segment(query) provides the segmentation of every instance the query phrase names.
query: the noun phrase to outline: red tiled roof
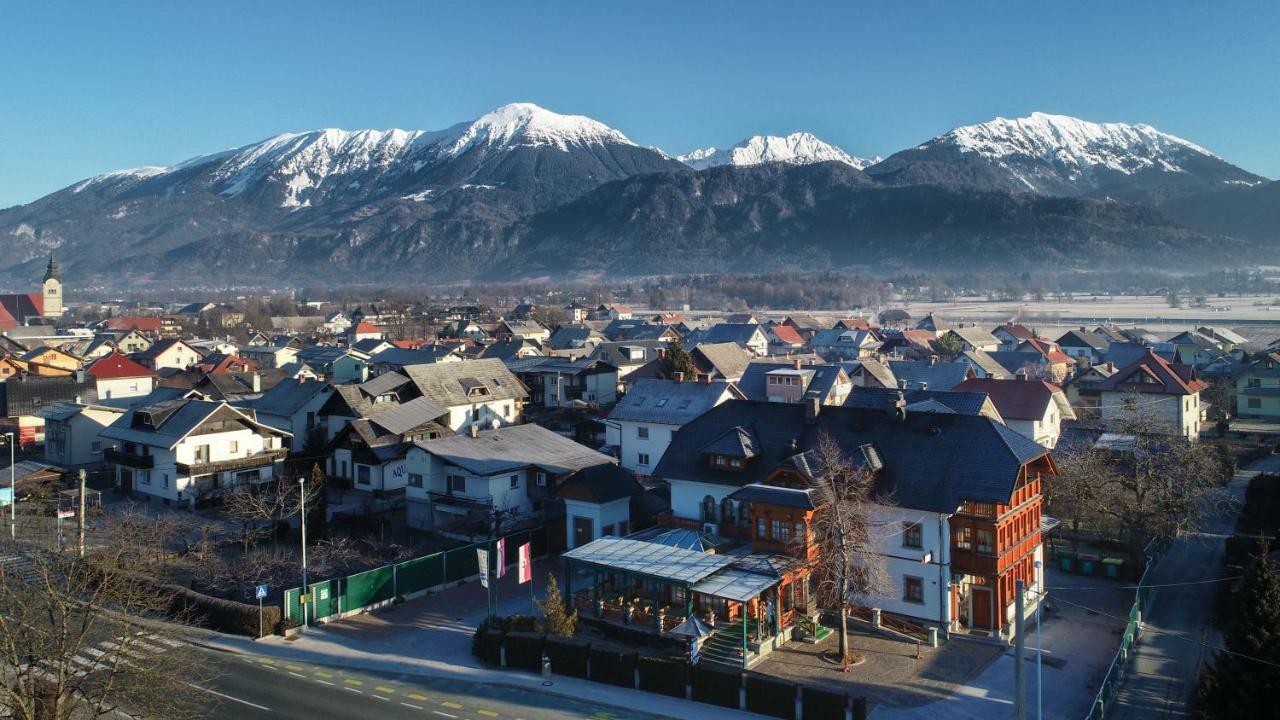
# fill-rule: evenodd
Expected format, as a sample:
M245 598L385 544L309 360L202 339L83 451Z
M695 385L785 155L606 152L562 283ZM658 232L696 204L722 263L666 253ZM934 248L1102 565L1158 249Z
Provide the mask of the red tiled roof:
M108 319L107 328L114 330L125 330L136 329L142 332L159 332L161 328L161 319L156 317L126 316L122 317L116 317Z
M997 328L997 330L1003 330L1019 340L1026 340L1035 339L1035 335L1030 329L1023 325L1016 323L1005 323Z
M1187 395L1199 392L1207 388L1208 384L1195 376L1194 368L1189 365L1170 363L1159 356L1149 347L1145 355L1118 371L1108 378L1094 385L1097 390L1157 393Z
M1048 407L1053 401L1054 393L1062 392L1058 386L1043 380L1014 380L987 378L969 378L952 389L958 392L979 392L987 394L1001 416L1006 419L1023 420L1039 420L1043 418Z
M803 345L805 341L795 327L788 325L778 324L770 328L770 332L781 342L790 344Z
M1032 338L1023 341L1023 344L1029 345L1047 359L1046 360L1052 364L1075 364L1076 360L1069 356L1059 350L1055 343L1040 339Z
M89 376L98 379L145 377L155 376L156 373L150 370L117 352L114 351L91 364L85 373Z
M371 333L379 333L383 332L383 329L371 323L360 321L350 329L352 334Z
M0 295L0 327L11 328L21 324L30 318L40 317L43 313L43 295L36 293L28 293L26 294L8 294Z

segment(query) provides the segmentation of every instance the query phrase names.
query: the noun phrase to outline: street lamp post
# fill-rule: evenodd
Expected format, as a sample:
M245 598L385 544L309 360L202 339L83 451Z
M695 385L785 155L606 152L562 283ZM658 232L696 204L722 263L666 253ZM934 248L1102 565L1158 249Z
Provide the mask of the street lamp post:
M5 436L10 452L10 486L11 490L10 505L10 534L11 540L16 540L16 504L17 500L16 485L16 461L15 450L17 437L15 433L7 433Z
M1043 716L1042 700L1043 694L1042 655L1041 632L1041 608L1047 596L1044 591L1044 585L1041 561L1037 560L1034 564L1039 594L1036 610L1036 658L1037 680L1037 720L1042 720Z
M302 582L301 596L309 595L306 553L306 529L305 476L299 478L300 494L301 526L301 560ZM307 603L301 603L302 607L303 621L304 627L307 623Z

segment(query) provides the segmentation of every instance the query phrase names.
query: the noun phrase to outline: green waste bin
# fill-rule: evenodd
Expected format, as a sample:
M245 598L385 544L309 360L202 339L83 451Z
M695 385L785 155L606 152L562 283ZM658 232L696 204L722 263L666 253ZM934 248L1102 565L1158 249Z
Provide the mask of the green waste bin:
M1059 557L1059 565L1061 570L1065 572L1075 572L1076 557L1076 553L1070 552L1062 552Z
M1120 577L1121 571L1125 561L1121 558L1109 557L1105 557L1101 562L1104 568L1106 577L1116 579Z
M1092 554L1080 554L1078 557L1080 568L1080 574L1091 575L1096 574L1099 557Z

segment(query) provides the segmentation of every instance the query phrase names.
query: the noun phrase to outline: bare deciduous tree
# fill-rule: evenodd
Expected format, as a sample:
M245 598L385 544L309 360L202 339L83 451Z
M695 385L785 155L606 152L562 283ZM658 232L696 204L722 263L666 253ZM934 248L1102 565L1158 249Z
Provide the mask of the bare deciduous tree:
M890 584L883 556L879 553L873 529L875 506L886 502L874 498L874 477L871 472L855 465L831 436L823 433L809 454L814 477L812 483L818 508L811 525L813 540L821 550L814 570L819 583L819 594L835 603L840 620L839 635L839 650L844 671L849 671L848 605L887 592Z
M189 701L191 683L200 680L198 667L173 636L159 624L140 627L134 619L168 612L169 602L148 579L72 553L49 553L6 543L0 550L7 560L0 568L0 647L0 703L11 717L23 720L68 720L74 717L98 717L119 712L135 716L175 718L197 717L200 713L198 705Z

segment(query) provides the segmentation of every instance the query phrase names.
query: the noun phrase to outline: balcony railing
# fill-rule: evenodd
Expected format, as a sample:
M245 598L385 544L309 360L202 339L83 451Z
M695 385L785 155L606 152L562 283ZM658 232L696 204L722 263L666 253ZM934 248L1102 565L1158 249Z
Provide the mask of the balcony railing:
M200 461L193 463L175 463L178 472L187 475L203 475L268 466L284 459L288 453L287 449L280 448L265 451L245 457L213 462L205 461Z
M492 497L479 498L445 492L433 491L427 491L428 497L432 502L472 509L478 509L487 510L493 508L493 501Z
M105 462L121 465L137 469L152 469L154 466L154 457L149 455L136 455L131 453L127 453L112 447L104 448L103 457Z

